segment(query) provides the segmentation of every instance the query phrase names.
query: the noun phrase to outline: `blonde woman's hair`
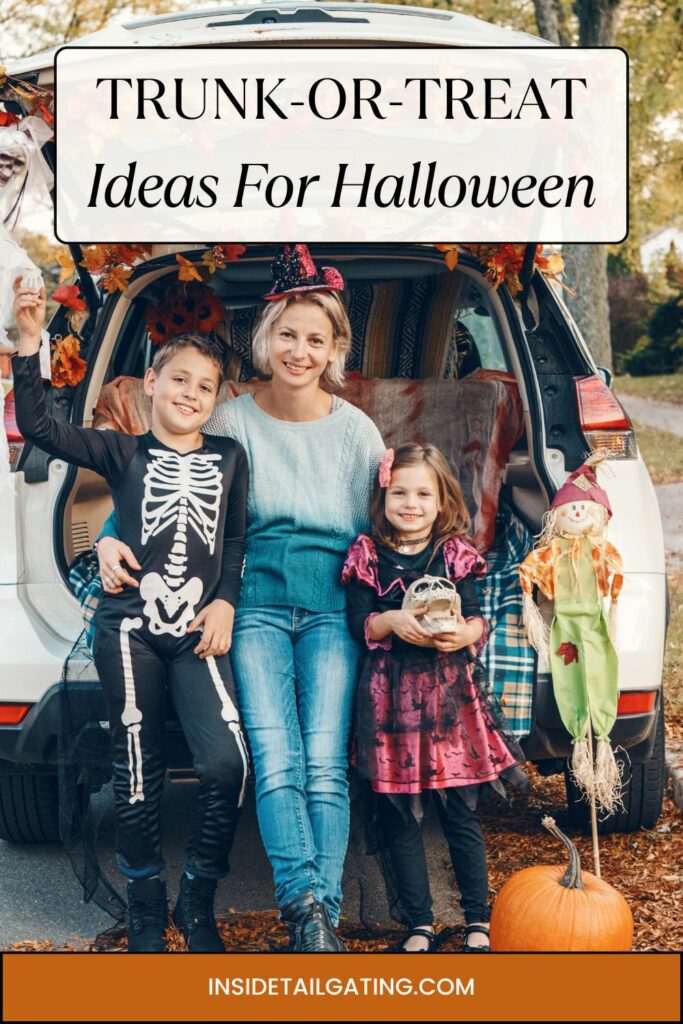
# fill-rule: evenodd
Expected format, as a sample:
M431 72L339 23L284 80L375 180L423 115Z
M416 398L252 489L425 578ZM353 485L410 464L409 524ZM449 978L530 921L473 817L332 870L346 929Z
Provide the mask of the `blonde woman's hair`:
M437 483L439 511L432 530L436 551L449 537L456 536L470 539L471 521L460 485L455 478L445 457L438 448L430 444L407 443L396 449L391 469L392 473L404 467L426 464L433 472ZM398 536L385 515L385 499L387 488L380 487L379 478L375 484L370 511L373 534L382 544L392 547L397 546Z
M295 302L316 305L326 313L332 325L334 340L337 346L336 355L328 364L321 377L322 383L339 388L344 383L344 365L351 346L351 328L346 310L338 293L324 290L307 292L297 292L278 300L268 302L262 311L255 326L252 342L252 359L254 367L266 376L272 375L269 354L271 334L275 323L288 307Z

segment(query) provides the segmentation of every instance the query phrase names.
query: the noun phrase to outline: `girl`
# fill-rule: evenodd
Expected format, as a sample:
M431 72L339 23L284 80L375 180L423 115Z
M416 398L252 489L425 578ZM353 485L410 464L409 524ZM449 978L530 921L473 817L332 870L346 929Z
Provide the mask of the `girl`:
M483 670L475 654L485 643L486 624L480 613L473 577L485 574L486 564L467 538L470 521L462 493L443 455L432 445L406 444L384 456L371 505L372 537L361 533L349 550L341 579L347 587L350 631L366 648L357 701L357 766L377 794L377 820L389 858L390 871L409 931L402 950L430 952L435 944L431 898L421 831L424 799L431 789L438 793L437 809L448 845L466 919L465 951L488 952L488 886L484 841L475 803L483 783L502 791L499 777L524 759L520 747L505 729L504 717L493 696L484 689ZM425 609L402 610L403 597L410 584L425 575L446 577L456 585L462 602L455 632L432 635L419 622Z

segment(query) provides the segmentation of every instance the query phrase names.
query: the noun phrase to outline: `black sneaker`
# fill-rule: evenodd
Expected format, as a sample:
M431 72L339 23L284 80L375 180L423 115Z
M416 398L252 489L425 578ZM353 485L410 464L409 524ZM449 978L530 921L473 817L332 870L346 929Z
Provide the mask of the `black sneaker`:
M316 900L312 892L308 890L282 908L282 917L287 924L290 935L289 952L346 952L346 947L336 933L325 906Z
M129 880L127 889L128 897L128 952L166 952L165 934L168 923L168 911L165 882L158 878Z
M225 948L218 932L214 912L214 898L217 884L215 880L199 878L190 879L183 873L180 885L180 890L173 914L174 923L182 931L189 952L220 953L225 952Z

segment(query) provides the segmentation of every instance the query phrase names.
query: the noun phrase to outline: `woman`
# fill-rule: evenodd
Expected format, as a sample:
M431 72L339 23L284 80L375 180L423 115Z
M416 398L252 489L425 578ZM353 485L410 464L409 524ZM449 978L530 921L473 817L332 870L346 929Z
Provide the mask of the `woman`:
M319 274L305 245L286 246L273 264L274 285L253 337L253 363L270 381L262 389L222 404L207 425L207 432L232 436L246 448L249 464L247 553L240 602L235 618L231 655L242 717L250 739L256 782L257 813L263 841L274 871L276 897L289 930L291 951L336 951L345 949L334 930L339 920L342 869L348 840L349 814L347 752L359 651L348 629L340 573L346 549L356 535L367 529L370 495L385 445L370 418L324 388L342 384L344 363L351 344L350 324L339 294L345 286L340 272L326 266ZM122 560L136 567L132 552L118 541L106 536L99 543L100 571L107 591L136 582L120 564Z

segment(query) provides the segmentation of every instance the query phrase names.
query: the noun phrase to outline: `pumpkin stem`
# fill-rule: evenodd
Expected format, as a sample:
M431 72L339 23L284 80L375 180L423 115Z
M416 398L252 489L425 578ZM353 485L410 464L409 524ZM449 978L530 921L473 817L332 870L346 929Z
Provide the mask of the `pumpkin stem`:
M557 826L554 819L548 815L542 818L541 824L566 846L569 854L569 863L566 871L563 877L560 881L561 885L568 888L585 888L581 874L580 856L576 847L573 843Z

